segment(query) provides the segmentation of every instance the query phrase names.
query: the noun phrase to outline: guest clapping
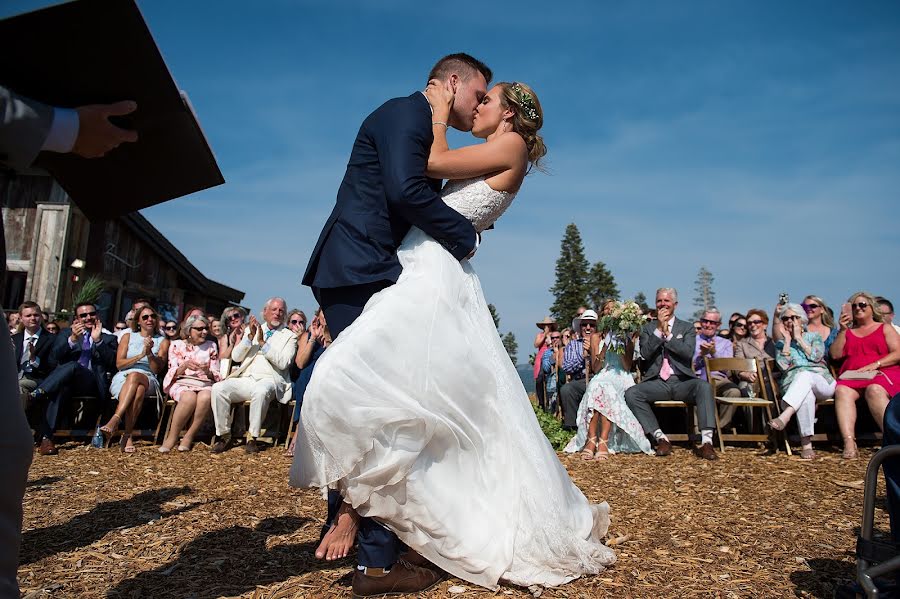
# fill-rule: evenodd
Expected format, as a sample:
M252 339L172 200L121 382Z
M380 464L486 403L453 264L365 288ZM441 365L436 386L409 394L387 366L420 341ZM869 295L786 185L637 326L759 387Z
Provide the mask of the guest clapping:
M857 292L842 308L839 321L840 331L831 347L831 356L836 360L843 360L835 392L837 419L844 443L843 457L849 459L859 457L855 441L856 401L863 396L878 427L883 429L883 416L890 398L900 392L900 337L891 326L883 324L883 318L872 295L865 292Z
M236 307L229 307L224 310L220 320L222 323L223 335L217 339L219 351L220 360L231 360L234 347L242 338L244 331L244 325L246 317L246 313L242 308Z
M205 316L191 316L184 324L182 332L183 338L172 342L169 350L168 371L163 383L163 389L176 403L169 432L159 450L163 453L170 452L177 442L181 431L190 418L191 424L178 446L178 451L190 451L196 435L211 412L210 404L212 384L220 380L218 352L218 344L209 338L209 323Z
M158 335L158 315L152 307L146 306L135 313L136 317L131 330L123 336L117 350L116 365L119 370L113 378L110 390L113 399L118 400L118 405L114 414L101 430L106 437L112 436L120 425L125 424L119 446L124 453L133 453L135 449L132 438L132 431L145 399L149 395L156 395L159 391L158 375L166 369L169 341Z
M767 359L775 359L777 350L775 344L768 334L768 328L769 318L765 311L758 309L752 309L747 312L746 321L749 331L749 335L734 344L734 357L744 359L755 359L759 362L765 364ZM739 388L750 390L757 396L761 395L761 383L758 379L758 372L741 372L737 374L740 381ZM776 373L770 373L773 377Z
M779 321L776 325L782 337L776 344L778 365L784 373L781 386L785 389L783 400L788 405L778 417L768 423L773 430L783 431L793 414L797 415L801 438L801 458L810 459L815 457L811 441L814 430L816 400L833 397L835 382L827 366L824 342L819 333L808 331L808 312L798 304L789 303L782 306L779 312Z

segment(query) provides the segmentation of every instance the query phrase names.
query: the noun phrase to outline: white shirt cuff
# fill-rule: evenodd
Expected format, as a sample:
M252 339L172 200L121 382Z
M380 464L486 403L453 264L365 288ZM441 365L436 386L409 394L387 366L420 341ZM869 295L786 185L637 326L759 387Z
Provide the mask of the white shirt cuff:
M47 137L42 147L42 150L62 153L67 153L71 151L77 138L79 130L79 118L77 110L55 107L51 127Z

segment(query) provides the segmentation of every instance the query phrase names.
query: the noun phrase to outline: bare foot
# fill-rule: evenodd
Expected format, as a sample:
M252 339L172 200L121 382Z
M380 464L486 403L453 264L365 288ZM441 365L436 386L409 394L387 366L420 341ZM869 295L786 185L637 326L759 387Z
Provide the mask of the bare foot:
M346 557L354 545L358 528L359 515L348 503L342 503L331 527L322 540L315 553L317 558L332 561Z

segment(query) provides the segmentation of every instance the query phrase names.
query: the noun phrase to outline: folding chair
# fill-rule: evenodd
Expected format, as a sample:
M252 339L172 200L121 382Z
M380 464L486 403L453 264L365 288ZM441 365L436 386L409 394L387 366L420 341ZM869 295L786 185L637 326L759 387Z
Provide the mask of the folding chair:
M718 410L718 405L743 406L751 408L763 408L766 418L763 428L767 427L767 422L773 418L771 408L775 403L769 396L762 369L756 359L724 358L704 358L707 380L711 384L716 407L714 413L716 422L716 426L721 452L725 451L725 441L767 441L772 440L777 445L770 434L752 433L722 433ZM725 382L711 376L711 372L756 372L760 385L761 398L727 397L722 397L717 394L717 384ZM787 453L792 454L789 445L785 436L785 446Z
M862 522L857 542L857 580L869 598L881 596L875 579L900 570L900 548L897 544L874 540L874 517L878 472L884 460L900 457L900 445L889 445L876 452L870 461L866 471Z
M680 408L685 409L685 433L667 433L666 435L669 440L675 442L691 442L699 438L699 435L696 424L696 417L695 406L682 401L674 400L665 400L655 402L651 405L655 408Z

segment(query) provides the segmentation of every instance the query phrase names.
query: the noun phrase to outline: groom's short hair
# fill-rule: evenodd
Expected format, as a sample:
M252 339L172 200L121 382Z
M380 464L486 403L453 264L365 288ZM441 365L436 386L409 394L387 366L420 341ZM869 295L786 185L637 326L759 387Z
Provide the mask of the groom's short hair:
M429 80L433 79L444 80L455 72L464 80L468 80L476 72L480 72L484 77L488 85L492 78L492 70L480 61L465 53L456 53L445 56L438 61L431 70L428 77Z

